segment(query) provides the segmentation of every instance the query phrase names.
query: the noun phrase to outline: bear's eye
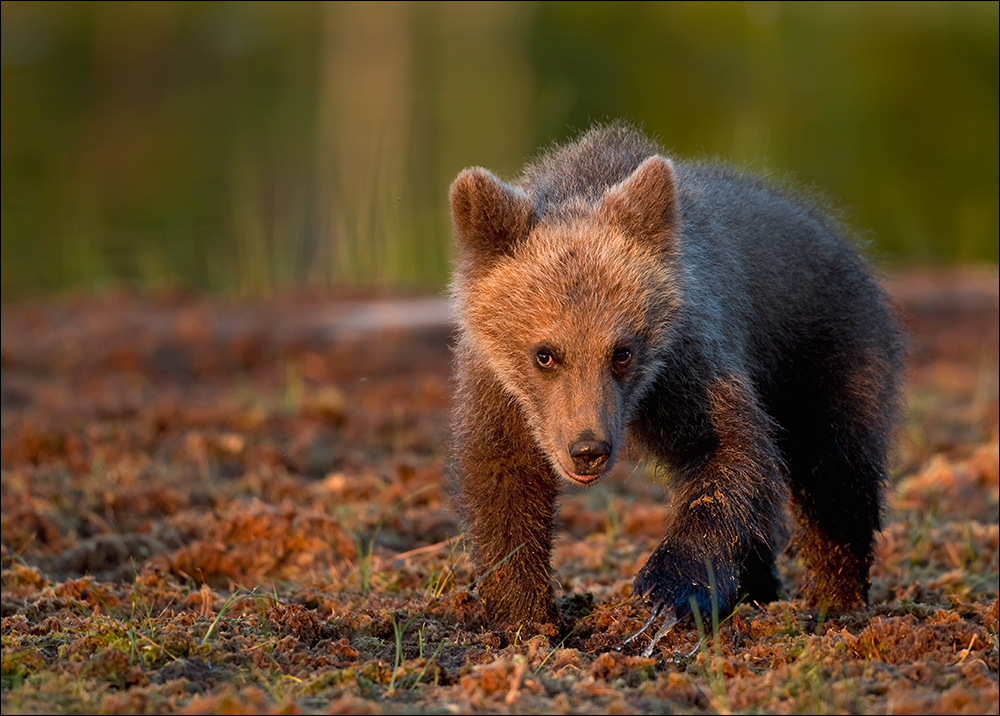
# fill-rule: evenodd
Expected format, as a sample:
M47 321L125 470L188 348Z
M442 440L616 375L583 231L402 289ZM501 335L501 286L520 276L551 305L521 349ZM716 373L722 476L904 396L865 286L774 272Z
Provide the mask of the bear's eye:
M615 368L621 369L626 367L632 362L632 351L627 347L622 347L615 350L612 357L612 361Z
M552 368L555 364L555 360L552 353L544 349L540 349L535 352L535 359L538 365L543 368Z

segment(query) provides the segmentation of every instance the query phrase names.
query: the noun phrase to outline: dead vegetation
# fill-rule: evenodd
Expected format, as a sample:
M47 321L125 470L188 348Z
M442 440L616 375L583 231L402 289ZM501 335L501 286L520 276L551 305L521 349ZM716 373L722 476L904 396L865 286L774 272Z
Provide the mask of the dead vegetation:
M835 619L801 609L794 599L676 626L648 659L640 656L644 642L618 650L648 615L628 594L633 575L660 539L662 487L638 469L623 470L599 489L570 491L563 501L555 559L565 631L496 633L486 628L456 524L441 485L448 414L449 330L439 319L408 327L394 311L407 302L297 297L238 307L188 299L79 298L8 306L2 314L2 514L2 712L180 712L486 712L605 713L722 712L983 713L998 712L998 295L996 271L899 274L892 282L914 335L908 419L901 433L895 486L874 572L871 610ZM787 558L780 565L793 596L797 565Z

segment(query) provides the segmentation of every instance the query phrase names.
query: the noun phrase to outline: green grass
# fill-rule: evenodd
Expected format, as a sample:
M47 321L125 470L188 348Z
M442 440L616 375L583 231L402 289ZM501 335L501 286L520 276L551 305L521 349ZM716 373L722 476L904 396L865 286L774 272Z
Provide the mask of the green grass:
M499 6L401 2L387 11L377 6L309 3L129 3L124 14L99 2L65 4L4 3L5 58L0 74L3 139L0 157L0 295L4 300L69 291L202 291L254 297L297 288L363 286L440 291L449 277L451 253L447 187L463 166L482 165L510 177L541 147L566 138L596 119L626 117L642 124L678 156L715 156L783 175L832 197L881 262L998 262L998 28L996 3L786 4L689 4L551 3ZM362 31L370 42L345 52Z

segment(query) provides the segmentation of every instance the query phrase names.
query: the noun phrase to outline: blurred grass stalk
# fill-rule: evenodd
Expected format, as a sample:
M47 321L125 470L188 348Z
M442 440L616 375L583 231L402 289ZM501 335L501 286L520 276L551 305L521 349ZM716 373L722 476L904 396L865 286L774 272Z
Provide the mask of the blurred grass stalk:
M410 6L406 2L326 4L320 7L322 32L317 153L318 200L317 234L328 239L317 247L317 258L310 270L310 278L333 283L362 280L389 283L398 281L415 268L401 247L415 244L412 201L403 204L407 174L412 78L409 20Z
M464 3L420 5L408 2L322 4L321 66L317 152L318 204L317 235L324 238L316 248L308 279L333 284L371 283L396 286L442 286L449 273L450 225L446 209L446 190L453 176L488 136L492 159L515 162L527 152L529 76L522 45L528 9L524 4Z
M454 175L489 137L489 148L483 160L513 173L530 150L528 124L531 84L522 41L530 8L496 3L422 7L408 2L320 4L320 53L313 186L268 186L252 156L235 163L231 178L231 202L235 249L232 262L218 255L212 273L219 272L218 286L251 295L299 285L345 286L442 287L450 272L450 229L445 192ZM436 92L416 75L421 71L435 73ZM414 134L422 129L423 139L441 140L427 147Z

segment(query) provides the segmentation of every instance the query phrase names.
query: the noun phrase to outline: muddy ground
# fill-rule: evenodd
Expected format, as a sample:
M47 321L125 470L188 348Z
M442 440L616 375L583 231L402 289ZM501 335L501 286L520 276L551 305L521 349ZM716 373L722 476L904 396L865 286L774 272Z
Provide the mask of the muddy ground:
M780 564L791 599L762 607L744 603L719 626L680 624L644 659L644 637L619 650L648 614L630 595L630 582L661 536L663 486L641 466L623 466L597 489L567 489L554 559L566 628L559 633L496 632L487 628L442 479L449 404L450 336L447 308L439 298L296 295L245 304L188 297L80 296L5 306L0 327L2 457L2 712L182 712L702 713L707 712L998 713L998 279L995 268L896 273L889 280L913 335L907 417L900 429L892 492L873 576L872 607L838 619L808 612L794 598L798 567L790 558Z

